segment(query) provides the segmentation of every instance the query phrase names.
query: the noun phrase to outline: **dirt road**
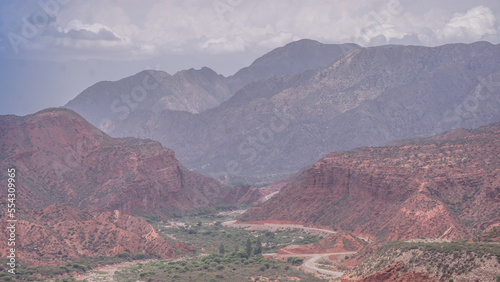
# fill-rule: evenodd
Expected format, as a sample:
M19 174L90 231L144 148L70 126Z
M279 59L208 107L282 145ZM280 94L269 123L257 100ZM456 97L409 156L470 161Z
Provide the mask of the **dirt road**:
M127 262L120 263L111 265L107 265L96 268L84 274L74 276L76 280L86 280L90 282L105 281L115 281L113 277L116 271L122 268L134 266L140 263L143 264L156 260L153 259L146 260L142 260Z
M312 254L286 254L286 255L274 253L267 253L263 254L264 256L277 257L309 257L303 262L302 267L305 272L314 273L319 273L327 276L333 279L340 277L345 273L336 271L319 268L317 263L320 259L328 257L334 255L351 255L357 252L345 252L343 253L334 253Z
M274 253L262 254L266 256L283 257L288 257L292 256L297 257L309 257L303 262L302 267L304 271L316 274L317 273L327 276L329 278L334 279L342 276L343 272L336 271L319 268L317 263L320 259L328 257L332 255L351 255L357 252L346 252L344 253L326 253L314 254L289 254L283 255ZM226 226L246 229L249 230L270 230L272 231L290 229L300 229L312 233L316 233L333 234L337 232L331 230L308 227L298 224L275 224L271 223L257 224L235 224L236 220L224 222L223 225Z

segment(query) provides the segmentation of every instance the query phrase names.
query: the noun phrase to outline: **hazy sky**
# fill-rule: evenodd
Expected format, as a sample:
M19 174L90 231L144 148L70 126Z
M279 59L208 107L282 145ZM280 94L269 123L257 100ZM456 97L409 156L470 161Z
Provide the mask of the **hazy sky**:
M396 0L358 0L351 1L329 0L270 0L266 1L256 0L135 0L92 0L88 1L70 0L15 1L0 1L0 114L30 114L47 107L63 105L93 83L103 80L116 80L136 73L144 69L162 69L172 74L179 70L207 66L224 75L230 75L272 49L303 38L315 39L323 43L336 43L353 42L365 46L396 44L433 46L449 43L485 40L496 44L500 42L500 0L434 0L430 1Z

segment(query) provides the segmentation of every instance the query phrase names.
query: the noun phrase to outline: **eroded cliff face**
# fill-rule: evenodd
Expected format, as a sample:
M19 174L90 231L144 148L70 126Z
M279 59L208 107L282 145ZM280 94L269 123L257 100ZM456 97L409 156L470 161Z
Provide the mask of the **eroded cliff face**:
M212 201L225 187L215 180L190 171L182 166L177 160L173 151L162 147L159 142L132 138L116 139L108 136L93 126L73 111L65 109L47 109L26 117L8 116L0 116L0 127L2 131L0 138L0 168L4 171L11 167L17 167L18 187L18 197L25 209L42 209L52 204L63 203L74 208L91 211L108 211L117 210L129 214L139 214L143 213L164 215L170 212L180 212L212 205Z
M432 138L405 142L397 146L361 148L341 153L331 153L304 172L300 177L282 189L280 193L268 202L259 207L250 210L242 216L241 221L288 221L349 231L357 235L366 236L379 241L403 240L421 237L456 239L469 237L479 231L499 221L500 196L500 124L497 123L477 130L467 131L458 135L450 133Z
M368 276L364 277L349 278L345 276L341 277L341 281L346 282L350 281L369 282L383 281L400 282L434 282L438 281L438 279L431 277L426 273L422 272L411 272L399 273L405 267L403 263L399 262L389 266L374 273Z
M144 220L136 217L124 214L116 210L102 213L94 212L82 212L61 204L56 204L41 210L29 212L21 217L17 224L18 231L16 250L18 258L22 259L24 263L36 265L51 264L58 264L73 258L83 257L114 256L127 251L132 256L139 253L143 253L151 255L157 255L163 258L176 258L174 250L154 229L151 225ZM7 240L2 240L0 251L4 258L7 254L8 247L6 244Z

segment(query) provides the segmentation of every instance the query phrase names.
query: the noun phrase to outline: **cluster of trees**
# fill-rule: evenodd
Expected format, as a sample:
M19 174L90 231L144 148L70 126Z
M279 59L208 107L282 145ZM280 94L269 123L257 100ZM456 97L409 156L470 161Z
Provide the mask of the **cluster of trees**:
M254 247L249 237L247 240L245 246L245 252L248 258L249 257L253 255L257 255L262 254L262 243L260 237L257 237L256 242ZM224 254L227 252L223 243L221 243L219 249L219 254ZM239 248L240 247L236 246L235 252L239 252Z

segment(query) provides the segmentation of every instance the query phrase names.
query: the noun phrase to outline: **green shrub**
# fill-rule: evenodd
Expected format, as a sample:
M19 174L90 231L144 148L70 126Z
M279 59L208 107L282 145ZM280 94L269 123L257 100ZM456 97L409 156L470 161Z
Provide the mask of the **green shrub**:
M303 259L301 258L300 258L297 257L293 259L292 264L297 266L302 264L303 263Z
M139 253L138 253L132 258L135 260L141 260L146 258L146 254L145 254L141 252Z
M126 258L130 257L130 253L126 252L123 252L117 255L119 258Z

